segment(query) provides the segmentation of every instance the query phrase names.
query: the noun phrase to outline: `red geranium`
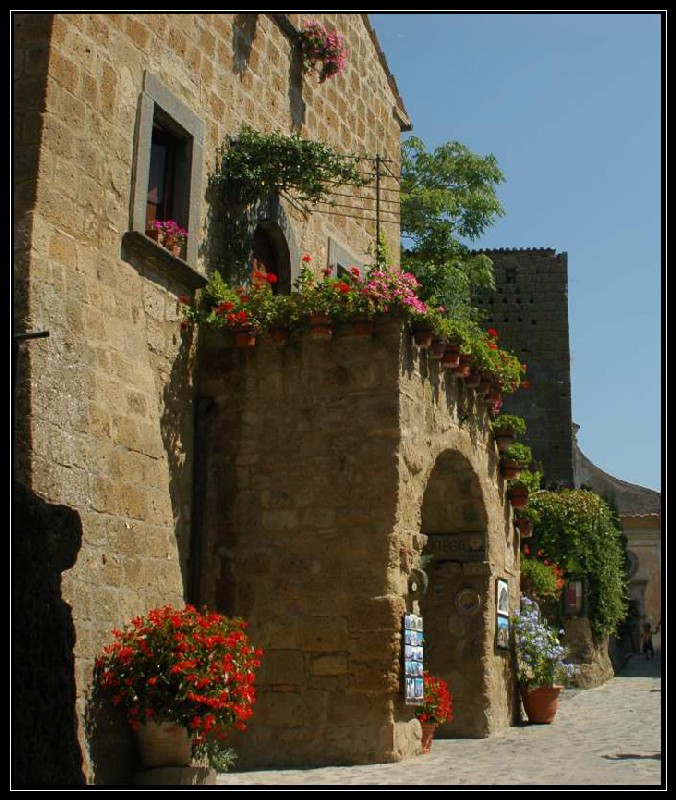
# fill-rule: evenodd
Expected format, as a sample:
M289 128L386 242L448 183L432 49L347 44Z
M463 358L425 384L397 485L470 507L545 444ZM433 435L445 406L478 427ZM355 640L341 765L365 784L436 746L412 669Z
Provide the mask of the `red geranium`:
M96 681L103 693L111 697L113 703L122 707L133 730L149 720L174 722L192 731L198 744L204 741L207 734L222 740L233 727L243 729L245 723L253 714L255 671L260 665L262 651L253 647L244 631L246 624L242 619L226 617L214 612L200 612L190 605L181 610L166 606L151 611L144 617L136 617L121 631L113 631L114 642L105 648L96 661Z
M453 717L452 711L453 705L452 696L445 682L442 678L431 676L425 671L424 676L424 704L416 709L415 714L421 723L440 724L452 721Z

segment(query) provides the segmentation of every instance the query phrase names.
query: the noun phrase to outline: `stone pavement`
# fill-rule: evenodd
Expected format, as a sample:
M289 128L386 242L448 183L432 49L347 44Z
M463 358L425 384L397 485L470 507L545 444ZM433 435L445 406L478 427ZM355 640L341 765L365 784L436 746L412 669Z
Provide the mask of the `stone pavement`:
M636 655L620 674L601 687L587 690L568 690L563 693L555 723L548 725L524 725L511 728L503 735L483 740L434 740L430 754L394 764L230 773L218 776L216 784L224 786L392 786L529 786L629 786L658 787L661 780L661 673L659 656L651 663Z

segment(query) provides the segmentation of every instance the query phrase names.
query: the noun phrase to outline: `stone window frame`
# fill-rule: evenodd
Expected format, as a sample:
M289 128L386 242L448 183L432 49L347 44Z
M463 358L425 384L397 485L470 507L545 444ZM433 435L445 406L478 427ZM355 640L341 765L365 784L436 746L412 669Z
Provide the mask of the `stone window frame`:
M142 249L149 255L164 262L168 257L182 274L183 278L190 284L200 285L204 283L203 277L196 267L198 253L202 187L202 170L206 129L205 123L151 73L145 70L143 88L140 98L135 139L130 217L130 230L125 237L138 249ZM176 258L145 235L146 211L153 126L158 117L170 133L189 142L190 158L186 167L187 187L186 210L188 235L185 260Z
M329 236L327 250L327 266L332 272L333 276L338 277L349 273L349 269L353 266L358 267L363 277L365 266L363 262L352 255L349 251L339 244L336 240Z

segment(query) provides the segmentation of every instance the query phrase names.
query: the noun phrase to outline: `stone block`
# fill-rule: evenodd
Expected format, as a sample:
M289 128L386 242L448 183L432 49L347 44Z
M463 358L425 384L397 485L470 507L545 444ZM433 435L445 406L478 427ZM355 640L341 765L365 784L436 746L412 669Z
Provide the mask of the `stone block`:
M288 686L298 686L304 682L304 664L302 652L293 650L276 650L266 649L259 677L256 682L263 686L274 686L280 684Z
M309 669L312 676L333 676L342 675L348 673L348 657L346 653L327 653L320 655L312 656L309 663Z
M385 630L386 631L399 630L403 621L403 616L406 612L406 606L403 598L395 595L390 595L352 602L348 618L348 625L351 632L357 631L361 632Z
M306 617L302 621L298 631L299 648L307 652L313 652L345 650L347 643L347 623L345 619L333 617Z

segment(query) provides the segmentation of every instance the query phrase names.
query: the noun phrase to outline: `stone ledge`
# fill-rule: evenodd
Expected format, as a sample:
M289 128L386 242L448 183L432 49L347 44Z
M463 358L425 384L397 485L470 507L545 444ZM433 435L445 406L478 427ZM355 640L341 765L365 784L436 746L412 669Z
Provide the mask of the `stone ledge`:
M133 784L149 786L158 785L175 785L180 786L203 785L216 785L216 771L208 767L161 767L144 770L135 774L133 780Z
M165 248L159 245L144 234L138 231L127 231L123 236L123 246L122 259L129 261L126 251L141 259L150 263L166 277L192 290L201 288L206 285L207 279L200 273L183 260L174 256Z

